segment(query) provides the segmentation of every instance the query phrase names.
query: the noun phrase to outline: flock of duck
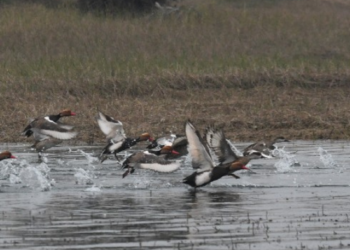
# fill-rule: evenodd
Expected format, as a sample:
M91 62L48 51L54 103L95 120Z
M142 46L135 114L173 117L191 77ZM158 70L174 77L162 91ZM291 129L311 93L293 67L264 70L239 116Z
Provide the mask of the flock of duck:
M149 133L143 133L137 138L130 138L126 136L121 122L101 112L98 112L96 119L100 129L106 136L107 144L99 155L99 159L101 163L105 161L109 155L114 155L117 161L120 161L118 153L128 149L142 141L150 142L145 151L137 151L126 158L121 165L125 171L122 176L123 178L132 173L138 168L167 173L175 171L181 167L181 162L178 158L188 154L190 155L194 172L183 179L184 183L196 188L206 185L225 176L231 176L235 178L240 178L234 172L244 169L252 171L246 167L250 160L261 158L271 158L275 143L280 142L289 142L283 137L278 137L274 140L270 142L258 142L250 145L243 150L243 156L238 156L231 147L229 143L226 139L223 130L213 126L206 127L203 138L190 120L185 123L185 135L181 136L172 134L170 137L163 137L156 140L151 137ZM62 117L73 116L77 115L68 108L55 115L42 116L32 120L25 128L21 134L27 137L33 136L35 142L31 147L37 151L40 160L44 151L59 144L64 140L68 140L74 138L77 134L73 126L59 122ZM8 151L0 153L0 160L11 158L16 158Z

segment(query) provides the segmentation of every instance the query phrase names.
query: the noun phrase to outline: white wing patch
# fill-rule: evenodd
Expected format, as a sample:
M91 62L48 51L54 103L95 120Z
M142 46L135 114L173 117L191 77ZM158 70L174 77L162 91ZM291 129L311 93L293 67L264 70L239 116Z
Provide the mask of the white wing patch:
M181 167L181 163L179 162L173 162L169 164L150 163L142 163L140 164L140 168L152 170L158 172L168 173L173 172L180 168Z
M41 133L41 130L37 129L33 128L35 129L32 128L34 140L37 141L41 141L47 139L51 138L49 137L51 136L46 135Z
M58 126L64 129L69 130L71 130L75 127L70 125L58 123Z
M76 132L62 132L51 130L40 130L41 133L45 135L51 136L58 139L65 140L71 139L75 137L78 133Z
M112 122L107 120L105 116L105 115L100 112L99 111L98 116L99 116L97 120L99 126L101 130L106 136L110 134L117 130L120 130L122 134L124 134L123 125L120 121Z
M115 123L113 123L106 121L102 120L98 120L98 124L102 132L106 135L107 135L114 131L114 130L122 128L122 125L119 125Z

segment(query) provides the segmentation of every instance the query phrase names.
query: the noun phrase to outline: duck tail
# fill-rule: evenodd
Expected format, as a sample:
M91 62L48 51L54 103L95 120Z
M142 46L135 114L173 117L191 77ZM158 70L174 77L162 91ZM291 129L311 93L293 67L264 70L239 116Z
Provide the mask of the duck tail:
M197 172L195 172L190 175L184 178L182 182L189 185L193 187L196 187L196 183L195 183Z

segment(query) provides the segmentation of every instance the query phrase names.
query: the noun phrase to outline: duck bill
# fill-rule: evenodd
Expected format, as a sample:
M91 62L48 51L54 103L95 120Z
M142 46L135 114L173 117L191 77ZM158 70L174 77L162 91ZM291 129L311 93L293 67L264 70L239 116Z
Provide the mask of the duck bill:
M243 169L251 171L251 169L245 166L242 166L242 170Z
M72 112L71 111L71 116L76 116L76 113Z
M15 159L16 159L16 157L12 155L11 156L10 158Z
M174 150L173 151L172 149L171 154L179 155L179 152L178 152Z
M249 168L245 166L243 166L242 169L248 170L250 172L254 174L255 174L257 173L253 171Z

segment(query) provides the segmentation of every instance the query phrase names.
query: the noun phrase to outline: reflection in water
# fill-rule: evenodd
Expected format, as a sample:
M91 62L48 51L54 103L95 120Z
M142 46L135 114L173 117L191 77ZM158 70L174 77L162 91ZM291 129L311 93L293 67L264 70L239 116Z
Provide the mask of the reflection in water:
M342 175L331 165L320 166L320 156L315 145L298 143L285 148L286 152L299 150L292 156L301 166L288 166L294 171L276 171L275 163L282 159L262 159L254 162L254 170L257 174L240 173L241 180L225 177L209 186L195 190L181 184L182 178L193 171L185 166L180 171L170 174L156 174L142 171L128 180L121 178L121 171L112 160L100 166L90 155L95 155L94 148L87 148L82 151L75 149L68 152L63 147L65 159L57 159L59 152L47 156L50 175L48 180L55 179L57 183L47 192L41 192L19 183L9 181L11 174L16 176L28 166L37 166L37 155L13 150L22 159L14 162L0 165L0 245L1 249L175 249L260 249L311 249L346 248L350 242L348 236L350 232L349 219L348 168L343 167ZM336 156L338 166L346 166L350 149L346 145L325 144L321 146L331 155ZM85 175L76 177L76 173L87 173L91 181L81 181ZM22 180L28 176L22 175Z

